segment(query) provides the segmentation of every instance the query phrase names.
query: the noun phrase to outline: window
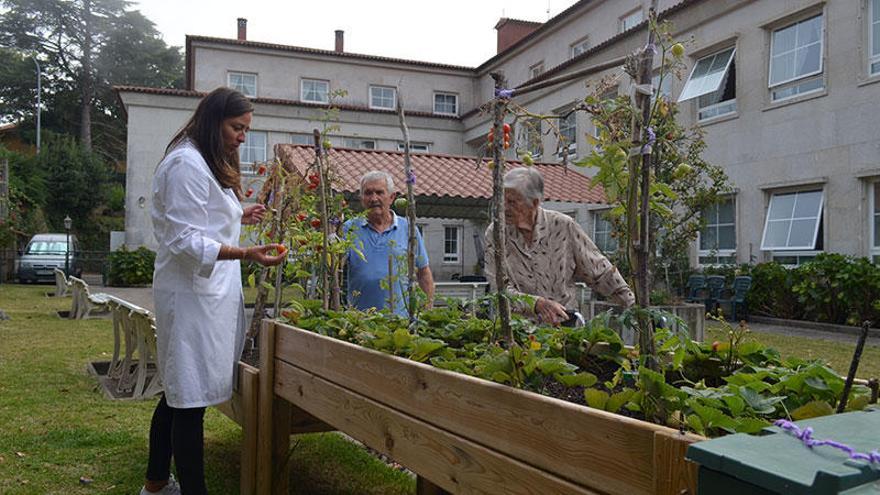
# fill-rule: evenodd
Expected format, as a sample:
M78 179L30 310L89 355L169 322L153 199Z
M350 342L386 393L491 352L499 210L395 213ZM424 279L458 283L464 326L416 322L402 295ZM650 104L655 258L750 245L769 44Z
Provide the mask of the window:
M570 45L570 58L574 58L585 52L589 49L589 39L586 37Z
M697 98L698 120L704 120L736 112L735 69L735 48L731 47L699 59L696 63L679 97L679 102Z
M641 9L638 9L620 18L619 24L621 33L627 31L641 23L643 20L643 13Z
M880 0L869 0L869 14L868 18L870 23L869 28L870 53L869 64L869 74L872 75L880 74Z
M613 235L614 229L609 214L609 210L594 211L593 236L593 240L597 247L604 253L609 254L617 251L618 247L617 239Z
M298 145L314 145L314 140L313 135L307 134L300 134L294 133L296 134L291 134L291 143Z
M267 133L264 131L251 131L246 134L246 141L239 147L240 162L244 164L258 163L266 161L267 147Z
M533 79L537 77L544 72L544 65L543 61L533 65L529 69L529 80Z
M659 96L663 96L665 100L669 101L671 99L672 87L672 78L676 76L670 73L665 73L661 83L659 72L652 76L652 85L655 89L652 98L652 103Z
M396 89L392 87L378 86L369 86L370 102L370 108L377 109L388 109L392 110L396 108Z
M444 226L444 248L443 263L456 263L460 262L461 253L460 248L461 227L457 226Z
M252 73L232 72L228 72L228 87L236 90L240 92L245 96L253 98L257 96L257 75Z
M707 208L701 212L701 216L705 223L698 236L699 248L699 265L736 264L736 238L735 215L735 197L728 197L722 199L717 203Z
M773 31L771 39L769 82L772 100L777 101L824 89L823 68L823 14L815 16Z
M450 93L438 93L440 92L434 94L434 114L451 115L458 115L457 95Z
M410 142L410 151L418 153L426 153L430 152L430 144L422 142ZM404 152L405 144L401 142L402 143L398 143L398 151Z
M570 109L558 113L566 116L559 119L558 128L560 136L559 137L560 141L559 145L558 156L562 156L565 154L571 155L576 154L577 144L576 140L577 136L576 113Z
M599 98L600 103L604 106L609 100L615 100L618 96L618 89L615 85L615 87L607 89ZM601 133L602 129L598 120L591 119L593 126L593 136L597 139L601 138ZM602 148L597 143L593 142L594 146L596 150L600 150Z
M302 79L301 84L301 94L300 98L302 102L321 103L329 103L329 82L324 80L308 79Z
M761 249L775 251L799 251L821 249L821 238L819 234L821 230L824 195L822 190L772 194L765 223Z
M518 129L518 148L526 150L531 153L534 158L543 155L543 147L541 129L541 120L536 118L525 121Z
M870 184L869 203L869 211L870 249L870 254L875 263L880 262L880 182L874 182Z
M343 147L347 148L358 149L376 149L376 142L375 140L356 138L345 138L343 142Z

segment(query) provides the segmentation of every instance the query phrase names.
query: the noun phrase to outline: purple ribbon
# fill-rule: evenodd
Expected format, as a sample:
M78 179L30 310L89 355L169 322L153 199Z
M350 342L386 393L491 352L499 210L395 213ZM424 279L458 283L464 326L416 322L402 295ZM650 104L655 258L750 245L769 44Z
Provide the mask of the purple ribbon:
M656 46L654 43L650 43L645 46L645 51L650 53L655 54L657 53Z
M858 452L853 448L845 444L832 440L817 440L812 437L814 431L812 427L800 428L791 421L780 419L773 424L779 427L786 432L794 436L803 442L808 448L812 449L818 446L829 446L843 451L852 459L866 461L870 463L880 463L880 453L876 449L867 454Z
M406 182L408 184L414 185L416 182L416 177L415 173L411 170L407 173Z
M642 154L651 154L653 144L656 142L656 135L653 127L648 126L646 131L647 133L647 142L643 145L642 150Z
M513 97L515 93L515 89L511 89L495 88L495 97L503 99L509 99Z
M330 224L334 226L335 227L339 226L342 222L342 220L341 219L337 217L334 217L330 219Z

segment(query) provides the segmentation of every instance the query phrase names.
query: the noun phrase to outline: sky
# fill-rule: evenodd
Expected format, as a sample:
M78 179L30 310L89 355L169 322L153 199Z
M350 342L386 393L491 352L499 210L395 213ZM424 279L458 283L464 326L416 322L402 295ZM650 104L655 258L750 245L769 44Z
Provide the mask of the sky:
M326 0L308 3L297 0L138 0L131 5L155 23L165 42L170 45L183 46L186 34L228 38L236 38L236 18L241 17L248 19L248 40L330 50L334 49L334 30L345 30L345 51L356 53L476 67L496 53L496 34L494 27L501 16L543 22L552 17L574 4L576 0L445 0L439 4L423 0Z

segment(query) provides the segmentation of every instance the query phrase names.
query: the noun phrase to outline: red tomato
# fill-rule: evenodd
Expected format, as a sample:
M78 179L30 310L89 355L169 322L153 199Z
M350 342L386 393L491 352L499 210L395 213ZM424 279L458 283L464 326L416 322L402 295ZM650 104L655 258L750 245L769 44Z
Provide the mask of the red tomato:
M511 126L507 123L504 123L502 129L503 127L503 131L505 134L509 134L511 130Z
M254 190L252 188L248 188L245 194L245 197L249 198L254 194Z
M320 228L321 226L321 220L316 218L314 219L312 219L310 223L313 228Z
M298 212L295 217L296 221L301 222L305 221L307 219L307 215L305 213L301 212Z

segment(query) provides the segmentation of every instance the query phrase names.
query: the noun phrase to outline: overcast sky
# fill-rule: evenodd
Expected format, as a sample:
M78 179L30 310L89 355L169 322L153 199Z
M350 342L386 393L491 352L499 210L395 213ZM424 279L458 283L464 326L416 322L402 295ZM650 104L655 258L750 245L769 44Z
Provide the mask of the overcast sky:
M248 40L333 50L334 46L334 30L345 30L345 50L350 52L469 66L477 66L496 53L496 33L493 27L501 16L544 22L548 19L548 6L552 17L573 4L577 0L446 0L438 3L421 0L329 0L305 2L300 0L138 0L132 5L154 22L168 45L183 46L186 34L231 38L236 38L236 18L241 17L248 19Z

